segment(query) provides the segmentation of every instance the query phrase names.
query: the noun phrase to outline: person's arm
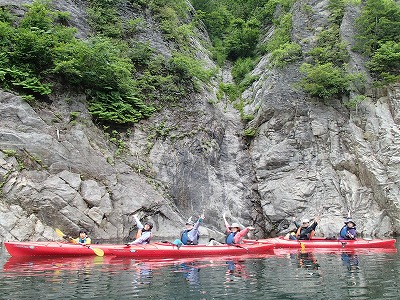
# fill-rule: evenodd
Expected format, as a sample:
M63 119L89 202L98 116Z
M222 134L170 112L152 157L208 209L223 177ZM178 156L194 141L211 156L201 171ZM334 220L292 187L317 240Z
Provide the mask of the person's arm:
M356 229L352 228L348 230L346 235L347 235L348 238L352 239L356 239L357 235Z
M297 222L296 223L296 218L294 217L293 216L292 220L295 225L297 229L302 225L300 224Z
M195 241L197 239L197 235L199 231L198 228L199 230L200 222L201 224L204 218L204 214L202 214L194 225L192 231L191 229L188 233L188 237L190 241Z
M235 244L239 244L241 241L249 231L250 230L256 229L253 227L249 227L251 226L247 227L237 233L236 234L234 238L234 242Z
M347 233L347 227L345 224L340 231L339 235L340 235L341 238L345 238Z
M137 225L139 229L143 229L144 227L142 223L140 221L136 214L133 216Z
M91 238L87 237L85 243L85 244L89 245L87 244L91 244Z
M314 219L314 221L312 225L310 227L313 229L311 230L315 230L317 226L319 221L320 221L320 219L317 215Z
M143 233L142 234L138 239L137 239L130 243L131 244L141 244L145 241L151 237L151 232L147 231Z
M223 217L226 229L226 232L228 233L232 232L231 231L229 227L231 225L227 222L226 217L224 212Z

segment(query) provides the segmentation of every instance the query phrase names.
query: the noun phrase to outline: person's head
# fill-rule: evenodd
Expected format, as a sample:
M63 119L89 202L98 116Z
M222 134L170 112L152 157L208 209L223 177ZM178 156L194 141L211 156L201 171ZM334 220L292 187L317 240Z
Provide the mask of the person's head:
M144 226L144 228L146 231L150 231L153 227L153 223L149 222L146 222Z
M308 218L307 220L306 218L302 220L302 225L300 226L304 227L308 227L310 222Z
M193 229L194 225L195 224L191 221L187 221L185 225L187 230L189 230Z
M82 229L79 231L79 237L82 238L86 238L87 237L87 233L86 230Z
M230 227L229 225L229 229L233 232L237 232L241 230L240 225L237 223L232 223Z
M345 221L345 224L348 226L346 227L352 228L356 226L355 222L351 219L349 219Z

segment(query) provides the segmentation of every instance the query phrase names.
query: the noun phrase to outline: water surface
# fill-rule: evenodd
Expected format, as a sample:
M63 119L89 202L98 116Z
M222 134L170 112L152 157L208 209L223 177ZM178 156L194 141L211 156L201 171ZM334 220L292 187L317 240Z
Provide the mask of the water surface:
M22 259L10 257L2 245L0 252L0 299L189 299L328 299L399 299L400 263L398 251L358 251L350 253L334 252L304 252L280 250L260 257L218 257L204 260L198 259L144 261L111 257L66 258Z

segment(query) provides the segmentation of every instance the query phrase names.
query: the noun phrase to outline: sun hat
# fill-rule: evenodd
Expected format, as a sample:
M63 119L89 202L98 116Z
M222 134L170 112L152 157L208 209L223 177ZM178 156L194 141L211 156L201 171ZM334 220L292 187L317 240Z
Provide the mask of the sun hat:
M356 224L352 219L348 219L344 222L345 224L349 223L353 223L355 227L356 225Z
M239 224L237 223L233 223L228 227L231 228L239 228L240 229L241 228Z

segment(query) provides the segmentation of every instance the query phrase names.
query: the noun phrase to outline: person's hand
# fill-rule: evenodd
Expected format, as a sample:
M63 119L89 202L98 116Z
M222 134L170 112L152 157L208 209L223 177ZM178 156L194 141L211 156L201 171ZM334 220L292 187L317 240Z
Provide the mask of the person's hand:
M246 227L250 230L255 230L255 227L250 226Z
M296 219L293 215L292 220L294 223L296 220Z
M201 219L204 219L205 217L204 213L203 212L200 216Z
M318 216L317 215L314 219L315 222L318 223L320 222L320 217Z

